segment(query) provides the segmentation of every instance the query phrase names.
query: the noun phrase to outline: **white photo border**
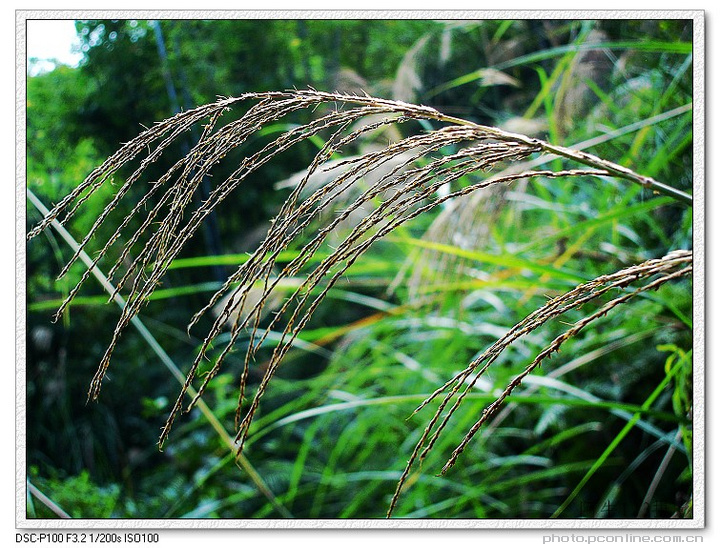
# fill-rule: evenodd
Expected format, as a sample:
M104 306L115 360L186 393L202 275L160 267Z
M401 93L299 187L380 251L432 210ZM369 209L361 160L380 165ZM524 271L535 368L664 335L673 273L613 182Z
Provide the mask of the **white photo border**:
M705 13L701 10L487 10L208 10L16 10L16 152L15 157L16 197L16 292L15 296L16 328L16 356L15 379L16 411L15 526L19 529L58 529L91 530L131 529L135 530L192 529L496 529L574 530L603 529L628 530L699 529L705 527L706 499L705 476L705 297ZM694 433L693 458L693 519L626 520L610 519L503 520L431 519L426 520L384 519L370 520L334 519L327 520L231 519L214 520L204 519L96 519L45 520L26 518L27 476L26 471L26 360L26 191L26 24L29 19L90 19L94 18L131 19L191 19L206 18L229 19L353 19L687 19L693 22L693 370L694 389L693 420Z

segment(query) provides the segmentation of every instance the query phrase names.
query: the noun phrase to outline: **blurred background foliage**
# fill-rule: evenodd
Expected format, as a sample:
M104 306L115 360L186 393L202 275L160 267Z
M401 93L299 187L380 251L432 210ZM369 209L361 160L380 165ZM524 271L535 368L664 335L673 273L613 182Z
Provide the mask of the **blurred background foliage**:
M470 198L420 218L369 250L319 309L299 348L287 358L253 426L245 453L268 490L264 492L236 463L206 417L196 411L180 421L163 453L155 441L179 387L144 340L129 330L118 349L99 403L85 406L87 388L119 315L98 286L89 285L58 324L50 316L81 274L74 269L60 282L54 278L72 253L50 229L27 246L27 445L29 517L53 518L59 507L75 518L371 518L383 516L396 482L426 422L423 414L407 418L420 401L538 305L579 282L692 244L691 210L625 183L574 185L539 179L525 185ZM692 190L692 23L684 20L509 20L505 21L353 20L95 20L75 22L84 57L78 68L62 66L27 79L27 182L45 204L55 203L107 157L146 126L182 110L245 92L311 87L380 96L429 105L450 114L587 150L684 190ZM566 501L562 517L687 517L692 515L692 410L691 289L687 280L636 300L571 341L564 352L531 378L446 476L436 476L445 458L498 389L502 389L563 327L553 324L514 345L486 376L401 498L397 518L548 518ZM201 342L198 329L189 338L183 328L244 252L254 249L288 191L285 183L308 164L318 149L308 142L268 165L219 208L186 250L140 318L180 368L188 366ZM219 424L231 431L236 398L233 369L220 375L205 398ZM669 374L670 384L627 435L617 437L652 392ZM69 223L70 233L83 234L100 211L98 203ZM192 143L190 138L167 157L180 158ZM28 203L28 227L40 217Z

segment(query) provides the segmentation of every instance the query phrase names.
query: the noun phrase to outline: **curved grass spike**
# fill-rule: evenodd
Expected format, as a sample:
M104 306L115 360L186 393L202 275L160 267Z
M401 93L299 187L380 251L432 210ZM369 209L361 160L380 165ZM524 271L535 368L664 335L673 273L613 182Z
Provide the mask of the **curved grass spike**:
M411 217L403 217L384 227L370 239L353 248L347 254L343 250L364 235L369 229L383 221L385 209L389 209L390 213L395 215L402 210L406 210L420 201L425 199L450 179L446 178L436 182L413 199L401 202L392 209L388 208L395 199L406 194L411 189L403 188L395 193L393 198L387 200L371 215L365 218L336 251L322 262L313 273L308 276L305 283L301 285L278 312L276 318L287 310L289 303L296 298L301 299L283 334L283 339L291 330L292 323L298 318L301 308L306 302L311 290L315 288L332 267L343 261L349 261L327 284L321 297L315 300L301 320L302 326L308 321L311 314L324 295L339 277L372 242ZM280 355L277 348L266 371L266 375L249 413L243 423L248 425L258 401L281 358L289 348L300 330L294 329L290 339L283 347L281 340ZM213 376L219 367L222 359L228 352L237 335L237 324L233 329L233 337L213 369ZM434 202L430 205L415 211L412 217L453 196L449 196ZM469 171L477 170L480 166L476 164L469 170L463 170L451 176L457 178ZM433 162L426 170L429 174L425 173L426 178L433 179L432 171L437 162ZM273 321L266 329L261 342L272 328L275 322ZM322 239L327 233L326 226L315 240ZM413 180L407 185L421 187L417 180ZM506 154L516 156L518 152L511 148ZM258 312L261 305L258 303L251 313ZM246 359L250 356L252 349L252 344L246 355ZM349 207L345 211L346 215L353 208ZM364 200L357 200L355 206L360 203ZM268 289L263 298L270 294ZM373 195L377 194L377 189L369 189L374 190ZM247 324L247 318L243 326Z
M54 320L57 321L66 307L73 299L89 276L94 268L106 254L108 250L119 238L123 230L163 184L169 180L175 171L184 165L185 167L177 183L179 184L186 179L188 173L195 165L194 160L199 159L203 156L194 154L198 148L205 144L205 139L212 129L224 110L220 110L213 113L209 122L206 126L198 143L191 153L179 161L158 181L152 184L150 191L144 194L138 203L124 219L94 259L91 267L86 269L80 280L70 292L55 315ZM64 268L59 277L63 276L79 256L85 246L98 227L126 193L133 181L138 177L143 170L139 169L130 177L96 221L79 246L78 250ZM142 226L124 247L122 255L113 268L122 264L129 250L155 216L160 207L173 193L171 189L151 211ZM112 301L115 295L122 288L122 284L114 289L114 293L109 297L108 302ZM176 130L171 137L164 141L165 146L179 134ZM162 144L155 152L156 157L161 154ZM112 280L114 269L108 274L108 279ZM145 167L149 164L146 159L142 162Z
M461 198L478 190L537 177L583 182L587 177L624 179L692 206L691 195L593 155L447 115L429 107L367 96L328 93L310 89L281 92L249 93L186 111L151 127L116 152L52 209L28 235L31 240L64 213L64 223L122 167L137 160L144 149L147 154L112 198L81 241L82 252L119 204L129 202L129 190L176 138L204 120L209 120L189 153L149 186L102 247L92 266L96 266L136 216L149 207L138 229L126 237L118 260L109 268L110 276L125 268L116 290L126 292L125 305L88 392L88 399L96 399L119 337L157 287L173 261L209 213L261 167L295 145L323 134L329 135L271 223L264 240L190 320L188 330L222 298L228 297L197 353L158 440L161 447L194 384L206 352L231 319L233 311L245 305L250 288L262 287L262 294L249 311L237 316L230 327L230 337L185 410L192 409L219 371L242 331L249 330L249 341L239 382L235 440L239 456L262 398L287 352L333 285L371 245L405 223L451 199ZM471 428L442 470L449 469L474 435L524 377L585 326L636 295L691 272L691 253L680 252L587 282L536 310L422 403L416 412L444 394L401 475L387 515L391 516L412 467L428 454L457 408L479 378L511 343L565 312L652 275L658 279L610 301L552 342L508 387ZM329 165L330 159L363 136L382 128L416 119L434 123L438 128L397 140L380 149ZM303 125L292 126L275 139L252 152L253 135L297 111L314 111L319 105L334 106ZM281 334L249 406L244 407L250 363L276 325ZM202 200L194 200L200 181L233 150L243 145L249 150L242 162ZM299 276L302 281L265 327L261 327L261 311L271 294L284 279ZM522 162L534 155L559 156L582 167L534 170L524 169ZM307 191L312 175L330 169L339 174L314 191ZM233 106L253 102L239 118L219 127L221 115ZM296 243L300 252L286 265L279 264L280 253ZM340 201L372 173L383 173L344 203ZM365 215L342 237L339 227L360 211ZM71 302L88 276L86 271L61 307L59 313ZM310 270L311 260L324 245L332 250ZM60 273L66 274L79 252ZM128 256L143 241L132 261ZM456 184L469 175L471 183Z
M393 151L378 157L365 158L362 166L337 178L334 182L317 191L302 203L295 212L288 215L286 224L280 224L277 233L278 242L273 236L272 231L250 260L243 264L230 280L236 281L240 274L244 272L244 276L222 313L218 317L210 333L203 344L200 354L204 353L210 343L220 332L223 322L229 317L231 309L239 295L239 307L243 304L250 286L246 283L249 274L254 273L257 280L269 275L271 263L266 262L261 275L254 266L252 259L259 256L265 260L267 253L272 252L269 259L273 261L279 252L287 246L310 222L312 215L301 215L298 211L306 210L318 212L324 206L314 207L318 199L324 197L326 204L332 201L333 193L326 197L330 189L336 185L341 187L333 191L335 195L341 193L346 186L352 184L356 177L377 166L379 162L387 160L395 152L399 153L417 146L419 141L423 142L428 139L422 136L406 140L405 144L393 147ZM355 209L398 181L386 176L378 181L374 187L366 191L348 207L329 225L324 227L312 241L305 245L297 257L283 269L283 277L295 275L310 258L334 227ZM264 295L246 317L242 324L234 324L231 339L198 392L202 394L209 380L216 374L242 328L246 327L254 316L258 317L263 302L281 278L279 277L270 287L266 287ZM163 442L180 406L182 393L163 431ZM304 283L277 313L276 318L286 311L290 303L306 288ZM251 340L246 357L243 379L246 379L247 361L255 347ZM189 377L194 376L200 361L196 359ZM300 217L304 220L289 233L291 225ZM318 268L315 273L319 272L333 258L328 258ZM274 320L267 328L265 334L269 333L275 322ZM244 393L244 381L239 392ZM323 275L314 277L319 282ZM393 175L401 165L388 175ZM192 407L197 398L187 408ZM444 139L441 144L448 144Z
M623 289L635 281L657 275L663 276L640 288L612 300L592 314L574 324L572 328L558 337L536 357L530 365L508 385L499 398L484 411L481 417L470 430L441 471L443 475L453 466L459 455L479 429L497 410L508 396L522 381L529 374L553 353L558 351L561 345L593 321L606 314L615 307L644 292L652 290L673 279L692 273L692 252L683 250L670 253L661 259L654 259L609 275L601 276L549 301L542 307L534 311L511 329L463 370L439 388L418 406L413 414L417 413L453 385L428 423L416 446L398 483L387 514L389 518L397 504L402 489L416 460L422 461L431 449L451 417L478 380L503 351L520 338L530 333L546 323L570 310L579 308L613 290ZM443 412L454 397L456 401L440 422Z

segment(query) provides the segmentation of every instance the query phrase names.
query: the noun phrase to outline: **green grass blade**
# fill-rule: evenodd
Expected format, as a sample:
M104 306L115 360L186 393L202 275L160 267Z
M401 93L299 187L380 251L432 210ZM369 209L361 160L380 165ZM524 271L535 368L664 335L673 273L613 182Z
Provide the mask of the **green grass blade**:
M573 283L581 283L586 281L582 274L565 269L559 269L540 264L532 260L522 258L516 255L506 254L495 255L474 250L470 250L451 245L414 238L403 238L391 237L386 240L422 248L434 250L483 263L491 264L511 269L532 271L537 274L546 274L558 279Z
M692 42L666 42L654 40L646 41L619 41L599 43L570 44L547 49L542 51L520 56L491 67L497 70L503 70L517 66L526 65L558 57L564 56L569 53L575 54L584 51L621 50L629 49L646 53L661 54L673 54L686 55L692 52ZM459 77L434 88L427 94L431 97L454 88L474 82L481 79L486 68L482 68Z
M558 518L577 496L592 477L606 462L614 450L640 420L641 412L636 412L630 419L603 452L601 456L596 460L581 480L566 499L555 512L551 517ZM641 407L643 411L647 411L661 394L671 381L675 373L683 366L685 359L688 359L689 354L683 359L679 360L671 370L667 372L665 377L645 401Z

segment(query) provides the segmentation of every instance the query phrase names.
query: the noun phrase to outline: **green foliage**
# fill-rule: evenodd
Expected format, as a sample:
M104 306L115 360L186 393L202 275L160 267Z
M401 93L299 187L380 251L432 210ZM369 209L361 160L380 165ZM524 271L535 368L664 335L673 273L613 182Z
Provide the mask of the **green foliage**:
M618 180L535 178L492 192L481 192L447 203L401 227L368 250L338 281L284 360L249 431L245 454L262 481L238 464L210 420L232 431L243 358L233 352L204 396L212 415L196 409L180 419L162 454L154 442L179 390L146 340L128 330L118 348L99 404L84 407L86 386L105 349L118 315L91 281L61 322L51 325L48 315L82 276L79 268L57 283L54 278L73 253L49 230L28 246L28 458L30 481L73 517L262 518L283 516L283 508L297 518L374 518L383 516L406 462L432 413L415 407L527 315L579 283L692 245L692 212L668 198ZM224 96L285 88L350 89L427 104L442 112L583 149L688 192L692 189L690 22L682 21L174 21L158 22L166 56L158 52L158 28L146 21L78 21L87 58L79 69L61 68L28 80L28 186L42 201L56 203L110 153L154 122ZM411 518L545 518L555 516L621 518L636 516L658 474L653 517L692 516L692 386L691 287L676 281L632 300L569 340L558 355L531 373L471 442L451 472L437 476L451 452L487 406L547 344L593 310L596 301L547 324L508 347L472 390L420 467L412 469L394 515ZM216 226L190 241L140 315L174 362L185 367L202 346L202 337L182 329L190 316L259 243L288 192L279 188L306 167L330 136L323 134L263 167L217 211ZM100 190L67 226L73 234L85 234L130 172ZM421 123L412 121L338 152L334 158L345 159L414 132ZM270 129L223 163L208 185L222 181L251 147L263 147L292 126ZM249 372L249 387L256 387L281 336L272 331ZM230 334L223 332L206 352L216 360ZM149 182L171 167L163 158L147 172ZM301 242L280 254L280 266L297 257ZM451 192L475 183L476 173L452 182ZM289 280L276 297L281 303L300 285ZM166 154L178 160L195 140L189 139ZM301 124L328 112L300 113L292 122ZM242 335L234 346L240 355L247 349L249 335ZM113 233L103 225L94 240L103 242ZM54 517L34 500L35 517ZM312 268L332 251L332 244L307 265ZM35 225L39 216L28 206L28 225ZM564 170L568 162L556 159L550 166Z
M31 472L41 492L50 493L55 504L73 518L85 518L98 519L115 517L115 513L120 497L120 488L117 484L101 487L93 483L87 470L82 471L79 475L65 478L44 478L38 477L38 471L35 467ZM28 494L28 518L57 518L58 516L39 499Z
M659 350L671 352L665 364L666 373L672 376L674 383L674 388L672 397L673 409L677 416L691 416L692 408L692 387L693 381L691 352L686 352L674 345L664 345L659 348ZM683 424L680 428L684 445L688 456L692 454L692 430L687 425ZM686 476L691 476L692 472L692 461L689 459Z

